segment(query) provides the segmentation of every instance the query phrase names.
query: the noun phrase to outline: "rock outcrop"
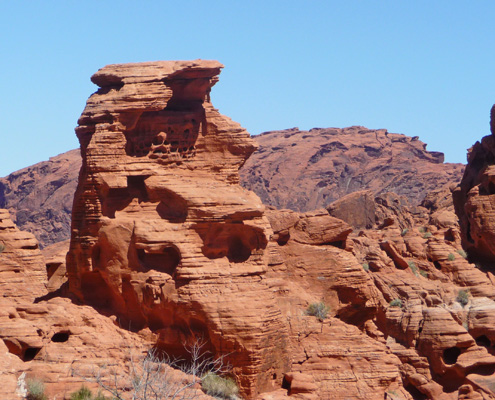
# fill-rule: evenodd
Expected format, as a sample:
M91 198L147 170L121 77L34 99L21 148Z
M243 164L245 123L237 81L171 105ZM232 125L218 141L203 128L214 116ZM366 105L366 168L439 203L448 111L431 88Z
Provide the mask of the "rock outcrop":
M148 328L160 335L156 346L171 355L187 357L187 354L175 354L182 344L202 338L206 340L210 351L229 362L243 393L250 396L281 385L283 374L288 369L287 334L281 313L262 277L266 271L265 254L271 230L259 197L239 185L238 170L255 149L255 143L240 125L221 115L210 103L209 94L222 67L218 62L197 60L189 62L165 62L113 65L100 69L91 79L101 88L89 98L76 130L81 145L82 167L73 206L71 243L67 263L70 293L86 304L92 305L107 315L116 315L122 325L136 331Z
M468 164L461 182L454 194L454 201L461 228L463 244L472 259L488 265L495 260L495 135L495 105L491 111L491 127L492 133L473 145L468 154Z
M8 209L12 218L20 229L28 231L34 234L42 247L68 239L70 234L71 209L81 163L79 150L72 150L48 160L15 172L4 178L0 178L0 208Z
M401 134L390 133L385 130L371 130L363 127L356 126L342 129L334 128L315 128L308 131L302 131L297 128L268 132L255 136L260 148L246 163L241 172L241 180L244 186L258 194L264 203L279 208L287 208L299 211L308 211L326 206L352 192L370 189L375 196L390 192L405 196L412 206L419 205L429 192L443 186L459 183L463 170L463 165L444 163L444 155L439 152L430 152L426 150L426 145L416 137L411 138Z

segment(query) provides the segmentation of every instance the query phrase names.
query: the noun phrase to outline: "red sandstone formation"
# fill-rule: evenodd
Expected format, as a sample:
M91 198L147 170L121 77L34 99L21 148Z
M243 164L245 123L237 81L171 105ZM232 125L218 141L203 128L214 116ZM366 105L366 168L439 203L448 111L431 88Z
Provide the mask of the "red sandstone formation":
M184 343L204 338L216 355L224 355L233 366L233 372L244 394L252 396L259 392L279 387L288 368L287 333L280 311L262 277L266 269L265 251L271 230L258 197L239 186L238 169L255 149L255 143L241 126L218 113L209 100L210 88L215 84L222 65L214 61L193 61L110 65L98 71L91 79L101 88L90 97L76 129L81 145L82 167L74 201L71 243L67 261L70 292L83 302L92 305L106 314L115 314L123 326L135 331L148 327L159 335L157 346L172 355Z
M70 216L75 189L77 185L77 178L81 163L79 150L72 150L48 160L15 172L4 178L0 178L0 207L9 210L12 218L20 229L29 231L37 237L42 247L67 239L70 235Z
M483 137L481 141L475 143L469 151L468 158L468 165L461 182L454 195L454 201L461 228L463 244L472 259L488 265L495 260L495 217L494 213L495 199L495 105L491 111L491 135Z
M426 145L415 137L411 138L401 134L390 133L385 130L372 130L362 127L356 126L342 129L334 128L315 128L308 131L301 131L297 128L280 131L267 132L255 137L259 145L259 149L246 163L241 172L241 179L243 186L257 193L264 203L280 208L287 208L300 211L307 211L326 206L352 192L368 189L376 195L392 192L406 197L411 205L419 205L429 192L447 184L457 183L462 176L463 165L443 163L444 157L442 153L426 151Z

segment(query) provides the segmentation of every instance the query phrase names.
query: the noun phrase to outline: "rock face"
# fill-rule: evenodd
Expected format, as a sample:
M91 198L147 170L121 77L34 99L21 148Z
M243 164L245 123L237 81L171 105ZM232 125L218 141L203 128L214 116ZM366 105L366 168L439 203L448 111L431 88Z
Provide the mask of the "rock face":
M491 111L491 126L492 134L484 137L480 142L476 142L469 151L467 167L461 182L454 194L454 202L460 222L463 244L472 259L487 264L495 260L495 215L494 211L495 205L495 105Z
M77 179L81 163L79 150L73 150L52 158L48 161L42 162L15 172L6 177L0 179L0 208L9 209L12 218L20 229L29 231L37 237L42 247L64 240L68 239L70 235L70 216L74 194L77 184Z
M388 132L384 130L371 130L363 127L355 126L343 129L333 128L315 128L308 131L301 131L296 128L280 131L269 132L256 136L259 147L258 151L249 159L241 171L241 180L244 186L258 194L264 203L279 208L287 208L299 211L307 211L327 206L334 201L352 192L369 189L376 195L391 192L405 196L411 205L419 205L430 191L459 181L463 171L463 164L445 164L443 153L426 151L426 145L416 138Z
M265 254L271 230L261 202L257 196L239 186L238 170L256 147L249 135L240 125L219 114L209 101L209 94L222 67L217 61L197 61L188 62L160 62L106 66L93 75L92 80L101 88L89 98L76 130L81 145L82 167L74 201L71 240L67 263L70 292L83 302L92 305L104 313L117 315L122 325L136 331L148 328L159 334L158 347L172 355L186 342L204 338L213 354L225 357L233 366L233 372L244 394L252 396L257 392L280 386L283 374L288 368L287 335L280 311L262 277L266 271Z

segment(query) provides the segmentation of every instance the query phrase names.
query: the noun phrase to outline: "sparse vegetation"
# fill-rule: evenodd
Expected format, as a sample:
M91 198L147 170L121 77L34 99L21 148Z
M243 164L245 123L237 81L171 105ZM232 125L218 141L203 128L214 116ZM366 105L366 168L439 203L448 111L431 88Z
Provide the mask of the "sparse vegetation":
M5 245L2 243L0 243L0 253L2 253L5 249Z
M208 373L203 379L201 383L202 388L205 393L211 396L222 399L235 399L239 391L239 390L235 382L232 378L224 377L218 375L214 373Z
M26 400L48 400L48 398L45 394L45 389L44 384L41 380L37 379L28 379L27 381L26 379L27 393Z
M402 308L403 304L402 305L402 300L400 299L395 299L393 300L389 303L390 307L397 307Z
M367 273L369 270L369 264L367 263L363 263L363 268Z
M467 255L468 256L466 252L462 249L458 249L460 250L457 250L457 253L463 257L465 259L467 259Z
M418 230L420 233L426 233L426 228L424 227L419 227Z
M401 236L405 236L408 232L409 230L406 228L404 228L401 232Z
M418 269L414 262L415 261L409 261L408 264L409 268L410 268L414 275L418 276Z
M318 302L320 303L311 303L307 308L305 314L308 315L317 317L320 321L322 321L326 319L329 311L329 307L323 302Z
M419 272L421 276L425 277L426 279L428 276L428 272L423 270L420 270Z
M455 259L455 254L451 253L449 253L447 258L449 262L450 261L454 261Z
M71 400L109 400L109 399L99 392L95 397L92 392L88 387L82 386L79 390L71 394L70 399Z
M432 233L430 232L425 232L423 235L423 239L427 239L431 237L432 237Z
M467 290L459 290L458 295L457 293L456 301L464 307L469 301L469 291Z

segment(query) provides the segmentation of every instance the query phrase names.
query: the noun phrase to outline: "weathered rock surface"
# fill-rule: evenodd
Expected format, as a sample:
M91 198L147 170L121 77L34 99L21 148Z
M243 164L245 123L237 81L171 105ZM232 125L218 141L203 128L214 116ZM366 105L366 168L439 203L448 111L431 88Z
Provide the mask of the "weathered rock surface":
M461 228L463 244L472 259L488 265L495 260L495 131L495 105L491 111L491 135L483 137L481 141L475 143L469 151L467 167L461 182L454 194L454 202Z
M247 161L241 172L241 180L244 186L258 194L264 203L279 208L287 208L299 211L307 211L326 206L352 192L369 189L376 195L391 192L405 196L411 205L415 206L421 203L426 195L439 187L460 181L464 165L445 163L443 153L426 151L426 145L416 137L411 138L401 134L390 133L385 130L371 130L363 127L355 126L343 129L333 128L315 128L308 131L301 131L296 128L279 131L266 132L255 137L260 149Z
M213 354L226 357L244 394L252 396L261 391L279 387L288 368L287 333L283 319L269 288L261 278L266 270L265 251L271 231L262 203L256 195L239 186L238 169L255 149L255 143L241 126L218 113L209 100L209 94L222 67L218 62L197 60L189 62L164 62L118 65L110 65L98 71L91 79L101 88L89 98L76 130L81 145L82 167L74 202L71 243L67 263L70 292L82 302L92 305L107 315L116 315L124 326L136 331L148 328L160 335L156 346L172 355L185 343L204 338Z
M65 240L70 237L70 216L74 194L77 184L77 180L81 162L79 150L72 150L47 160L15 172L4 178L0 178L0 208L8 209L13 220L20 229L33 233L38 239L42 248L56 242Z

